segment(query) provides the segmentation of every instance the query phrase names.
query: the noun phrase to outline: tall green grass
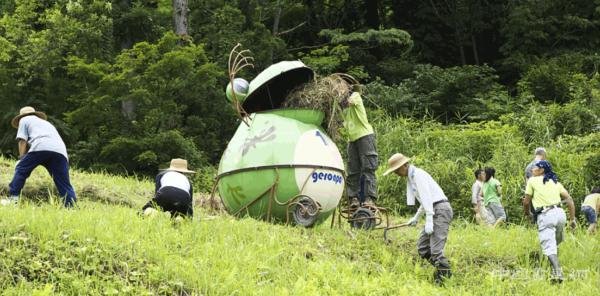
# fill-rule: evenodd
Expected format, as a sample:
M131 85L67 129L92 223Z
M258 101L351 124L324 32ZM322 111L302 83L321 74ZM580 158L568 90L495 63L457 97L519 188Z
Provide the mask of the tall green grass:
M197 207L194 219L175 224L166 214L148 218L140 218L138 208L148 197L154 187L150 182L74 171L73 178L79 188L92 185L110 187L100 193L133 199L132 203L122 202L112 203L79 190L80 201L76 209L64 209L58 202L36 201L27 196L17 207L0 207L0 289L4 295L361 295L596 295L600 292L600 270L596 261L600 236L589 237L581 231L567 235L567 240L560 248L560 258L568 280L561 285L551 285L547 278L549 267L541 254L535 230L530 227L512 225L498 229L475 226L460 218L454 219L446 249L455 275L443 288L432 285L433 268L418 257L415 246L419 228L405 228L392 231L392 244L385 244L380 230L368 232L351 230L345 222L339 227L330 228L329 223L310 229L270 224L250 219L235 219L225 214L214 214ZM51 186L42 171L32 176L30 183ZM393 217L395 222L405 221L403 217ZM2 182L10 174L3 171Z
M249 219L237 220L227 216L214 216L209 219L201 214L191 221L175 224L165 215L148 219L139 217L134 209L83 201L77 210L65 210L59 206L24 204L17 207L0 208L0 225L3 230L0 240L2 263L0 267L0 288L8 295L22 295L45 289L66 295L99 294L139 295L149 294L182 295L398 295L456 294L467 295L513 294L532 295L562 294L597 295L600 291L600 271L597 264L598 236L590 238L580 232L568 235L567 240L560 248L560 257L567 277L573 277L561 285L551 285L546 277L550 268L540 254L535 230L515 225L505 229L490 229L471 225L459 220L454 222L446 250L454 269L454 276L444 288L431 285L433 269L416 255L415 244L419 229L409 228L392 232L393 243L384 244L381 231L353 231L346 227L333 229L326 225L311 229L274 225Z
M377 130L378 147L381 163L378 171L380 175L387 167L387 158L396 152L400 152L412 158L413 163L429 172L440 185L451 201L458 215L471 218L471 186L474 181L474 169L490 166L496 168L496 177L503 185L503 204L508 212L510 222L521 222L521 200L524 190L524 169L533 158L533 151L536 146L545 146L548 152L548 157L565 188L569 191L578 207L593 186L600 186L600 133L593 133L581 136L561 136L554 140L533 143L527 142L522 129L515 126L492 121L488 122L446 126L432 121L390 117L380 112L372 112L371 119ZM381 203L403 213L411 210L404 207L406 180L392 176L379 178L379 190Z

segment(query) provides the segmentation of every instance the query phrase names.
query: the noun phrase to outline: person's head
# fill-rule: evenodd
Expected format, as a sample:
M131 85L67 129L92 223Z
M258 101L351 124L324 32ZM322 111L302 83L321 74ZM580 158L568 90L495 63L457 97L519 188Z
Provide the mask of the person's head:
M491 178L495 176L495 169L492 167L486 167L484 170L485 176L485 180L486 182L490 180Z
M558 179L556 175L553 171L551 164L548 161L544 160L539 160L535 165L532 171L533 175L537 177L538 176L544 176L543 181L544 185L548 180L553 180L556 184L558 181Z
M18 128L19 122L21 118L26 116L33 115L34 115L42 119L47 120L47 116L44 112L36 111L33 107L29 106L24 106L26 107L21 108L19 114L16 116L11 120L11 124L14 128Z
M540 176L544 174L544 169L537 166L537 162L536 164L532 169L531 171L533 176L535 177Z
M546 151L544 147L537 147L534 152L534 155L537 159L544 160L546 159Z
M484 170L482 169L476 169L474 172L474 173L476 180L483 181L484 181L485 177Z
M592 189L591 193L600 193L600 187L596 187Z
M397 175L400 176L404 176L404 177L408 176L408 171L410 164L411 163L405 163L405 164L401 166L393 172Z
M397 175L402 176L408 176L408 168L410 165L409 160L410 162L410 158L407 157L400 153L395 153L395 154L391 156L388 160L388 168L384 173L383 175L385 176L392 172L393 172Z
M169 168L165 169L167 171L173 171L181 173L190 174L192 174L196 172L194 171L188 170L188 165L187 160L178 158L176 158L171 160Z
M343 110L349 106L349 97L355 92L359 92L354 88L354 84L358 84L358 81L353 77L347 74L338 73L331 76L336 77L337 85L337 89L342 93L339 103L340 106Z

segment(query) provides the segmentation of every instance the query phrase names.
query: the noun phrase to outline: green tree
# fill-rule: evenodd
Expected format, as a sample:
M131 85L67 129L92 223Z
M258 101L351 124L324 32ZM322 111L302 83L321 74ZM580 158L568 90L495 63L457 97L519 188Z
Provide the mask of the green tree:
M73 159L84 167L100 166L118 171L154 173L158 166L173 157L185 157L196 167L217 159L227 137L231 132L233 117L226 104L217 82L224 74L206 57L202 46L193 44L182 46L178 44L179 37L169 32L155 44L142 42L118 55L114 64L102 63L88 63L75 57L69 61L69 73L81 89L68 99L76 105L76 109L68 113L67 122L78 129L78 143L73 151ZM136 114L123 113L120 106L123 100L133 101L136 106Z
M359 79L366 79L370 77L369 73L373 73L375 77L380 71L379 67L387 62L386 60L381 61L376 57L384 52L395 53L401 57L411 49L413 43L409 34L405 31L393 28L377 30L370 29L365 32L353 32L346 34L339 29L332 30L326 29L321 31L319 35L327 39L331 44L336 45L330 54L321 56L321 61L314 62L328 64L331 71L325 73L338 72L346 72L354 76ZM313 61L316 56L317 50L313 50L311 53ZM332 62L339 64L334 68Z
M486 66L477 66L469 65L460 67L444 68L425 64L415 66L413 77L405 79L397 85L387 86L378 81L369 84L367 97L372 98L376 105L387 110L391 115L405 115L420 118L426 116L433 117L444 123L497 119L501 114L511 112L519 109L518 102L511 100L506 90L498 82L498 77L493 68Z
M62 114L70 108L65 102L65 98L71 93L71 80L67 77L65 56L78 56L84 59L110 60L113 54L111 7L110 1L92 0L59 0L53 1L15 0L3 13L0 23L0 43L4 44L0 61L0 91L3 95L4 122L16 113L23 105L32 105L38 109L46 111L67 139L71 131L61 120ZM14 130L8 125L0 125L0 131L3 137L0 143L3 152L14 152Z
M395 0L384 2L389 18L388 23L393 26L402 28L412 35L415 42L414 54L418 55L420 61L440 66L453 66L458 65L492 63L500 56L498 48L501 44L500 34L498 30L508 12L506 8L508 0L500 1L476 0L434 0L422 1Z
M525 1L511 1L509 14L501 29L502 34L506 40L500 49L506 58L501 62L506 71L521 72L527 70L528 66L542 58L548 57L568 51L579 51L595 53L600 44L600 2L596 1L580 0L529 0Z
M204 43L208 56L222 67L226 67L229 54L232 48L238 43L251 50L256 70L267 68L273 62L288 58L284 50L285 44L279 35L283 29L283 21L287 12L282 11L278 17L280 21L279 25L275 26L276 31L271 31L274 27L273 22L279 8L288 6L279 1L267 2L252 0L229 1L209 0L201 0L190 3L190 32L195 42Z

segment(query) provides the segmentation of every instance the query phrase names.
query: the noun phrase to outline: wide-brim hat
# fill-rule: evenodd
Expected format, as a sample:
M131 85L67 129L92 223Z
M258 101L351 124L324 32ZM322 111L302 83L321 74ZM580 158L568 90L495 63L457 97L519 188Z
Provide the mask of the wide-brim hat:
M392 172L396 171L399 168L411 160L407 157L400 153L394 153L388 160L388 169L384 172L383 176L385 176Z
M18 128L18 124L20 119L25 116L31 115L35 115L40 118L46 120L47 120L47 117L45 113L40 111L36 111L33 107L29 106L27 106L20 109L19 115L16 116L12 119L11 124L14 128Z
M188 170L187 166L188 166L187 160L178 158L174 159L172 159L170 163L170 167L166 169L162 169L164 170L181 172L182 173L188 173L192 174L196 172L194 171Z

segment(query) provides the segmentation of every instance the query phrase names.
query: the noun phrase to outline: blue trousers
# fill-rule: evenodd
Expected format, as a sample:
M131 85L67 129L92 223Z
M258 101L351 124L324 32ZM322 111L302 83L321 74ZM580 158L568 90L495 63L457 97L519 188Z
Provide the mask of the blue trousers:
M70 182L69 175L69 164L67 159L62 154L50 151L37 151L28 153L20 160L15 169L15 174L9 185L9 189L11 196L19 196L22 189L27 179L35 168L40 165L46 168L52 178L58 190L60 196L65 198L64 203L65 207L72 207L77 199L73 188Z

